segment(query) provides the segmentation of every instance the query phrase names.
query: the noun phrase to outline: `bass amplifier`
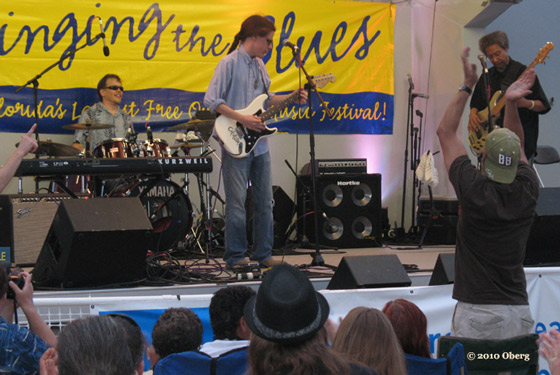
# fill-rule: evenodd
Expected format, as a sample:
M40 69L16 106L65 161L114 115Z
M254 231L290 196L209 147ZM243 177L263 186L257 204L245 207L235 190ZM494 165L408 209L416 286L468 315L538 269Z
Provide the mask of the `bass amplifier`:
M8 263L17 263L18 265L35 263L41 250L58 207L63 200L74 199L68 195L59 193L51 193L47 194L22 194L0 195L0 261ZM79 194L79 198L86 198L87 194Z

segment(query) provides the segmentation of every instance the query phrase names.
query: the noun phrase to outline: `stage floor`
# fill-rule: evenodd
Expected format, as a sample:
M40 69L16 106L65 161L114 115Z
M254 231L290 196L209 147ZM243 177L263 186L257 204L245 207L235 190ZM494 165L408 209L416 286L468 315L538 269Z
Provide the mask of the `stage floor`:
M249 280L237 280L239 276L225 271L225 264L222 258L223 252L218 248L215 252L216 258L208 257L208 263L204 253L198 252L185 256L169 259L166 252L151 261L161 266L167 264L174 264L174 270L167 270L152 282L128 286L116 285L110 288L50 289L36 288L35 296L39 298L76 298L130 296L144 296L198 294L211 294L222 287L234 283L243 282L256 288L260 283L260 278ZM334 273L333 267L337 267L344 257L388 255L396 255L407 271L413 286L427 286L439 253L454 253L454 245L424 246L420 249L417 244L405 245L389 243L379 247L368 248L328 249L319 250L325 263L323 267L311 265L315 253L315 249L299 248L284 251L278 250L273 250L273 258L280 260L300 268L305 271L317 290L325 289ZM181 275L177 276L176 269L181 269Z

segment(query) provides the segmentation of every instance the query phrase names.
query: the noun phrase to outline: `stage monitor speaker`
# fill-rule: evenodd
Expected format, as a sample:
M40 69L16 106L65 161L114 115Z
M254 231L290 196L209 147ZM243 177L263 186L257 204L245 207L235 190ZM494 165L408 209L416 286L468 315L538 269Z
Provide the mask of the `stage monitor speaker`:
M429 285L437 285L454 284L454 271L455 253L440 253L438 257L430 279Z
M383 231L381 200L381 174L347 174L343 175L321 175L316 178L317 211L322 215L318 217L319 229L319 244L341 248L354 248L377 247L382 245L382 229ZM298 233L300 237L305 234L311 243L315 243L314 215L309 214L313 209L311 197L306 192L304 188L298 182L298 217L305 217L298 222ZM311 189L311 176L300 176L301 181ZM323 213L327 216L328 220L324 218Z
M376 256L361 256L343 257L328 285L326 289L346 289L369 288L399 287L411 285L411 281L405 269L396 255L380 255Z
M527 243L526 252L523 264L527 266L546 265L555 266L560 265L560 252L559 248L560 238L560 208L560 187L553 188L540 188L535 216Z
M66 194L58 193L51 193L47 194L18 194L0 195L0 246L5 255L1 258L8 262L20 265L26 265L35 263L47 235L58 206L62 201L75 199ZM79 198L84 198L85 194L78 194Z
M273 188L273 212L274 234L274 240L273 249L280 249L284 247L286 243L286 233L291 222L295 211L294 203L291 198L287 195L281 187L275 185ZM252 245L253 217L252 187L250 185L247 192L246 205L245 203L247 224L246 223L248 243Z
M138 281L146 277L146 256L152 232L152 226L139 199L140 198L101 198L85 200L68 200L62 202L56 213L33 272L34 282L41 286L62 287L81 287L104 286Z

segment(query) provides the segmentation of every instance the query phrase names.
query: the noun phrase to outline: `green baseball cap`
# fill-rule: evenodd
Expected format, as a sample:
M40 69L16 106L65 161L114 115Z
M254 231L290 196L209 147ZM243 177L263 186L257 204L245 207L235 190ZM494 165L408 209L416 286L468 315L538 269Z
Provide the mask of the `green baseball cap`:
M486 138L486 157L484 161L484 174L491 180L500 183L509 184L514 181L516 174L521 152L520 141L517 135L510 130L505 128L499 128L491 132Z

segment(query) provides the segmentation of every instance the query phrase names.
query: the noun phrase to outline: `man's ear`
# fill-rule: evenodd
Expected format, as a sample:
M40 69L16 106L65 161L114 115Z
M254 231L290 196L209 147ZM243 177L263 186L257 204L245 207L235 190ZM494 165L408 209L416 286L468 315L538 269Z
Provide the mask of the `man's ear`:
M241 317L239 321L239 325L236 333L238 337L245 340L249 340L251 332L244 318L245 317Z

